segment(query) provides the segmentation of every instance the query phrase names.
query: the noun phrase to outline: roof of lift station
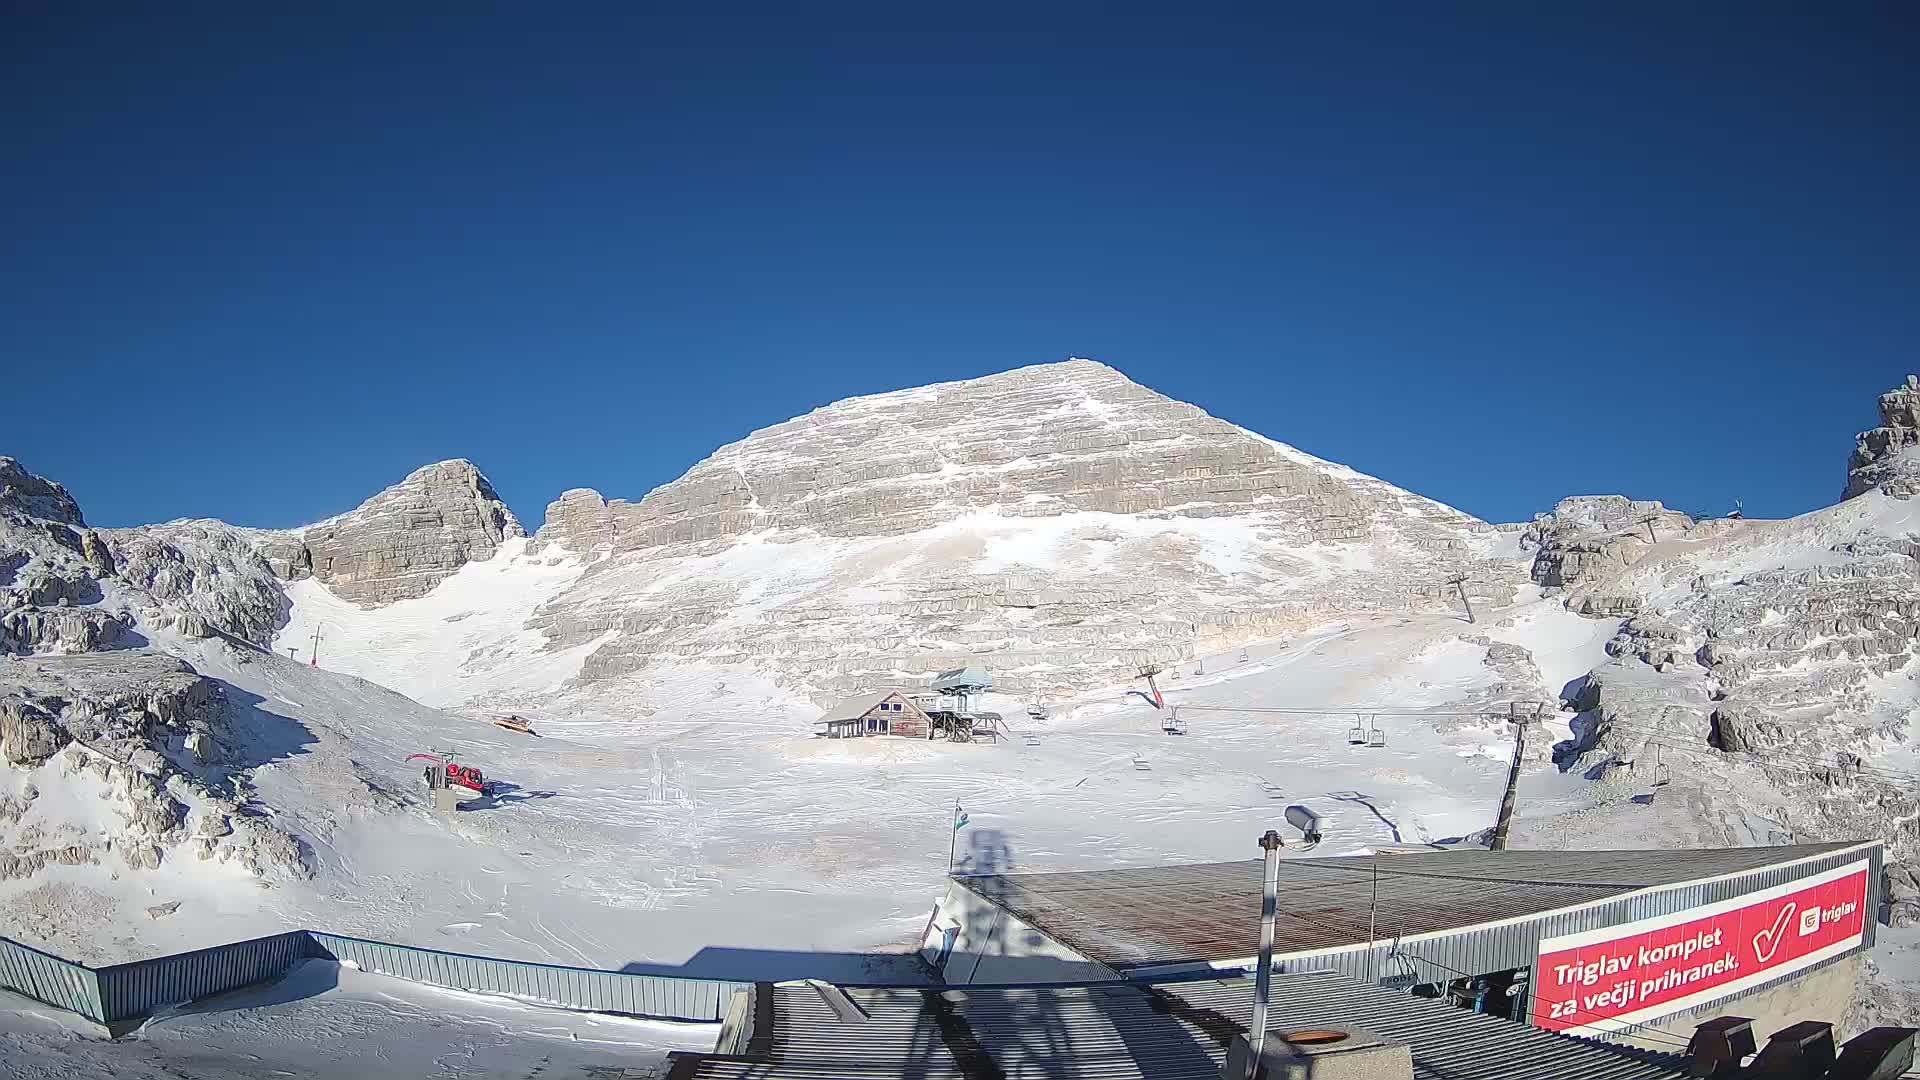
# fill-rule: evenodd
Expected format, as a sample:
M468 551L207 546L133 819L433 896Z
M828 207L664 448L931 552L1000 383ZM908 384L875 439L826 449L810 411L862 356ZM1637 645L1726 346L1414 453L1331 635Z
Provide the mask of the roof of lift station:
M1645 890L1662 889L1811 860L1871 844L1846 842L1749 848L1570 851L1473 849L1281 860L1275 956L1315 952L1529 918ZM1076 872L962 876L957 883L1077 952L1118 971L1245 960L1257 954L1263 862L1256 860Z

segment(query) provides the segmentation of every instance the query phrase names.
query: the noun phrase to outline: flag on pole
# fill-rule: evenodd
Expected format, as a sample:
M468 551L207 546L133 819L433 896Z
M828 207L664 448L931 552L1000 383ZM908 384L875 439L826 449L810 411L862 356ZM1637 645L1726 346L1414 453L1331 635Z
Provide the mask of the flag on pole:
M960 829L966 826L969 822L968 814L962 809L956 806L956 812L953 827L956 832Z

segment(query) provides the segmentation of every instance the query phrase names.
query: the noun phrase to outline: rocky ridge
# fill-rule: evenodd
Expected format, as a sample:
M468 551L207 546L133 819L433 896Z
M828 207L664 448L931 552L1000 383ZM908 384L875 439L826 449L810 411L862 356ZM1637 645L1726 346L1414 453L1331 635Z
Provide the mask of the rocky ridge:
M1670 537L1597 562L1601 573L1569 582L1568 605L1585 611L1598 605L1629 616L1607 650L1612 659L1591 673L1572 704L1583 711L1576 739L1560 748L1561 764L1607 782L1642 788L1682 773L1728 792L1723 803L1760 824L1757 840L1886 837L1895 858L1887 883L1900 921L1920 920L1920 889L1900 886L1920 857L1920 799L1904 765L1920 710L1920 512L1883 470L1880 480L1840 505L1787 521L1716 521L1680 528ZM1886 446L1885 426L1861 435L1861 445ZM1882 420L1889 420L1888 398L1903 400L1906 389L1882 397Z

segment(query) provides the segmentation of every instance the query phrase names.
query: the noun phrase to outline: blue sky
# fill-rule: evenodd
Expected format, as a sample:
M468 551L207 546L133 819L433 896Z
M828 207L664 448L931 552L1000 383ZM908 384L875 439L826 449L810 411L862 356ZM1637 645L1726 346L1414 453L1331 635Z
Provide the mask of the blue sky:
M1601 5L1375 3L1352 15L1296 4L873 6L476 5L466 16L394 14L370 4L296 15L230 6L9 5L0 37L0 306L0 450L71 486L96 525L201 515L286 526L340 511L431 459L472 457L529 521L569 486L637 498L725 442L837 398L1085 355L1235 422L1495 520L1523 519L1565 494L1620 491L1690 509L1797 514L1837 498L1853 433L1872 422L1874 396L1920 365L1919 6L1609 3Z

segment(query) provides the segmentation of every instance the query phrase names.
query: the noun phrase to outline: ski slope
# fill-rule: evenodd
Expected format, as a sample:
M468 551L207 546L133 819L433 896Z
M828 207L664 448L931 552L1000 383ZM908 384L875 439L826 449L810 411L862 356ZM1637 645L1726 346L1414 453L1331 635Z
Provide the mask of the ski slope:
M585 966L663 965L708 974L911 975L904 949L918 936L952 858L959 872L1063 870L1254 857L1254 839L1296 802L1313 808L1326 823L1318 856L1461 838L1490 826L1507 767L1510 728L1474 717L1497 684L1476 634L1550 637L1565 650L1555 681L1612 630L1544 601L1486 613L1477 627L1449 615L1352 621L1210 657L1161 677L1168 704L1182 707L1188 733L1165 734L1161 715L1119 684L1055 706L1051 720L1030 724L1021 701L990 699L1018 733L997 746L899 739L825 740L812 736L813 711L750 669L695 663L649 673L645 687L598 693L594 709L555 708L538 719L540 739L500 730L476 715L437 710L355 676L217 641L162 642L228 688L234 734L268 751L253 772L254 807L307 844L314 879L270 885L239 879L155 922L136 909L172 898L157 871L94 884L121 893L115 925L135 928L119 948L138 956L298 925L459 951ZM412 752L445 749L507 788L450 816L430 811ZM1530 813L1580 805L1584 785L1541 764L1528 773ZM1349 745L1353 711L1384 711L1385 748ZM947 825L957 801L971 819L956 835ZM1541 683L1529 697L1550 700L1559 688Z

